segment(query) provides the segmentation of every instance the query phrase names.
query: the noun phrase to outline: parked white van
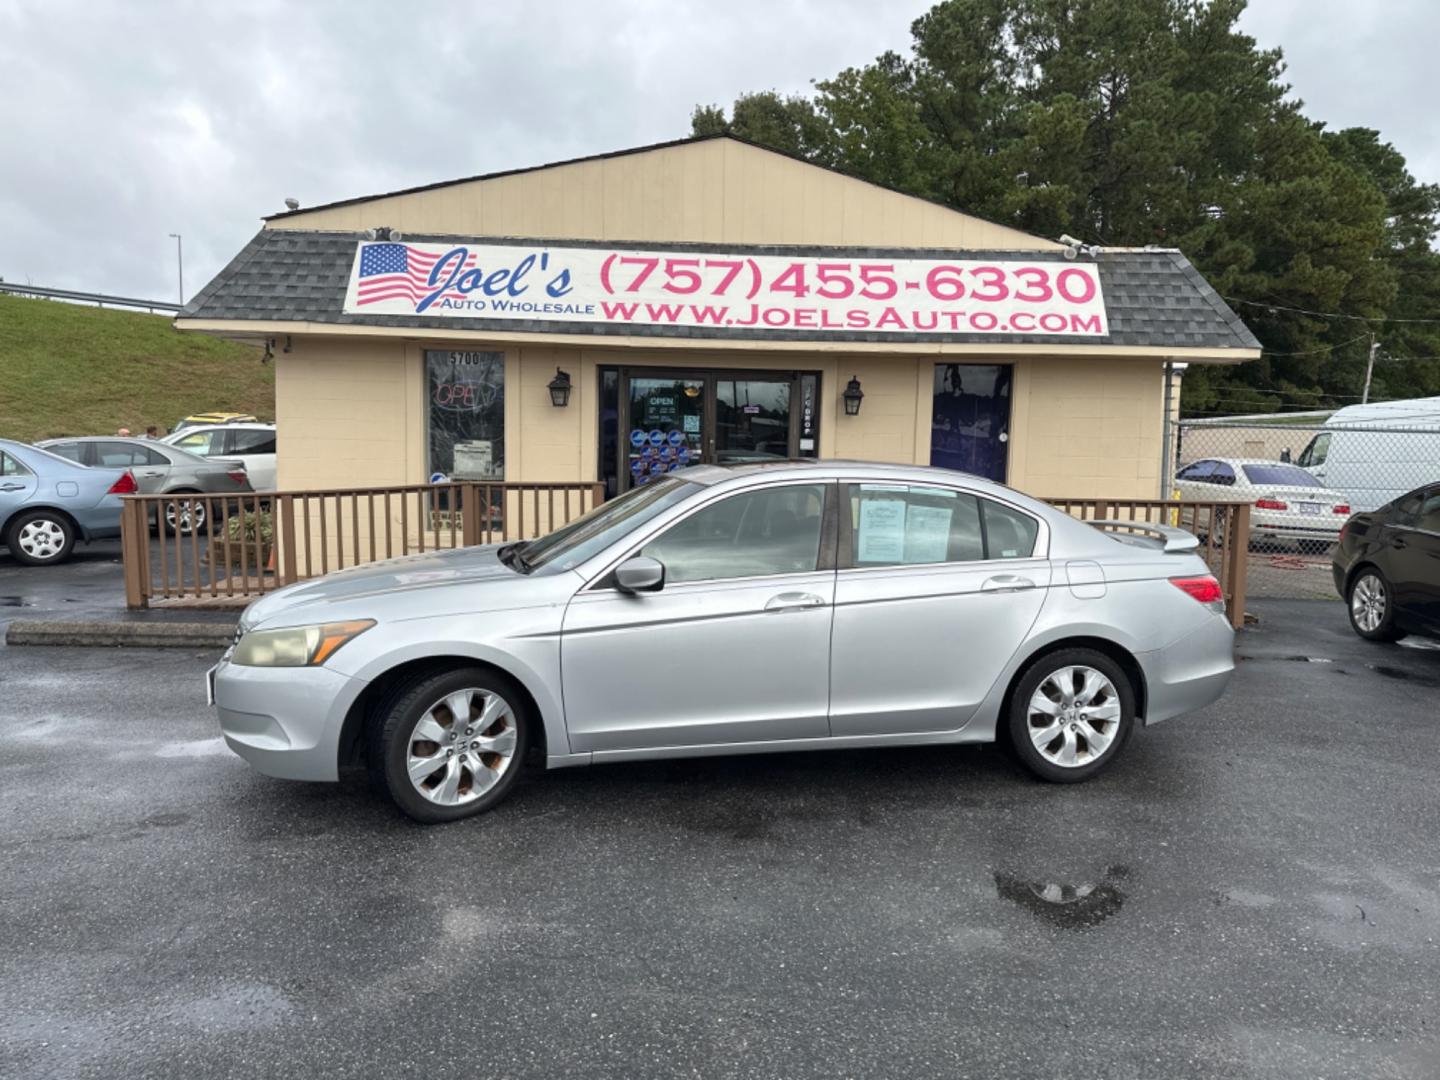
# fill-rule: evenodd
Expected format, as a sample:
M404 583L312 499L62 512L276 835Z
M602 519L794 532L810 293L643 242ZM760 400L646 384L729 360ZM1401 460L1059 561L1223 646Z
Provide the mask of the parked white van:
M1322 431L1315 434L1295 461L1328 487L1344 494L1355 512L1371 511L1421 486L1440 481L1440 397L1347 406L1329 416Z

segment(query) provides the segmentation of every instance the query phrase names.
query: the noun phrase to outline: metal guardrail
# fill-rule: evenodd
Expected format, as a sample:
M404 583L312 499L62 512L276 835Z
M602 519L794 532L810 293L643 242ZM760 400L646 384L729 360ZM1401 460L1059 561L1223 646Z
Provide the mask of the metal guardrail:
M136 495L122 497L121 543L127 607L144 608L155 602L193 606L243 603L274 589L333 571L403 555L543 536L604 501L602 483L495 483L454 482L361 489L289 491L217 495L196 494Z
M152 313L178 314L181 304L170 302L79 291L22 285L0 281L0 292L77 303L94 304L101 307L107 307L145 309Z

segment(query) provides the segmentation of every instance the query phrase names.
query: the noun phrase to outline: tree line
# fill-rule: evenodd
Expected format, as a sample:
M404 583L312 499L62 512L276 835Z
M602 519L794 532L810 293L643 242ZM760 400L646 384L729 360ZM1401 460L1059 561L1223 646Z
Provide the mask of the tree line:
M911 55L886 52L869 64L816 82L811 94L743 93L730 108L698 106L692 116L693 134L731 133L843 172L1046 237L1068 234L1105 246L1158 246L1179 248L1235 308L1263 344L1262 359L1238 366L1193 366L1185 377L1182 407L1189 416L1334 407L1359 400L1372 338L1379 343L1370 400L1440 394L1440 257L1431 247L1440 223L1440 187L1416 181L1400 152L1367 127L1330 131L1289 94L1281 50L1261 48L1237 27L1246 0L944 0L913 22Z

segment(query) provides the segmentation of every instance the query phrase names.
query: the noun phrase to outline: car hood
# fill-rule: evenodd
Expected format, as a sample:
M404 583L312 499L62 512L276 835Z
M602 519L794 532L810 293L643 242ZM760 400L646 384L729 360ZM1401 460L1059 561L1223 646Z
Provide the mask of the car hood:
M332 618L322 608L351 601L382 600L388 597L443 589L449 591L492 583L517 584L526 579L499 561L499 544L398 557L333 572L328 575L282 588L251 603L240 622L246 630L263 623L294 624L313 615L317 619ZM430 609L430 603L416 606Z

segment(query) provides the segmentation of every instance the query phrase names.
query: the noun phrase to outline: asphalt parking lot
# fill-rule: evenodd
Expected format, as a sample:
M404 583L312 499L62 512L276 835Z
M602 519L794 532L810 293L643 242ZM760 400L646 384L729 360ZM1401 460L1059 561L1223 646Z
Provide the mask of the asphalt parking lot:
M1115 769L1086 786L1035 784L995 748L810 754L597 767L534 776L488 818L434 829L410 824L359 782L294 785L261 777L225 750L203 701L201 678L212 657L183 651L0 649L0 1076L19 1077L419 1076L810 1077L1435 1077L1440 1070L1440 787L1435 781L1440 649L1370 646L1352 636L1336 603L1267 602L1238 645L1243 659L1228 697L1202 714L1137 734Z

